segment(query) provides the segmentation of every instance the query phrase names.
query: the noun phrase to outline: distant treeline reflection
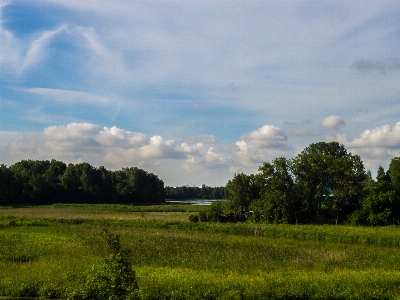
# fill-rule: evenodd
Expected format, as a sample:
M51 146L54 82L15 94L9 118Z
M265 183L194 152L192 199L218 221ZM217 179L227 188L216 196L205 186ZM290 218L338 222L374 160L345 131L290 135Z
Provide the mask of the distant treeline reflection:
M176 187L171 187L167 186L165 189L166 195L166 199L225 199L229 196L226 187L209 187L205 186L201 187L190 187L186 186Z

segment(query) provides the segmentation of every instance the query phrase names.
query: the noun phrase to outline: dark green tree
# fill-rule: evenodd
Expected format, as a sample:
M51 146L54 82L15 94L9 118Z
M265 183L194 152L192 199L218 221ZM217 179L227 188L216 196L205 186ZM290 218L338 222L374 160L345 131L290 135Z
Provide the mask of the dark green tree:
M16 187L12 171L5 165L1 163L0 168L0 205L3 204L12 203L14 199L16 190Z
M389 166L388 173L390 177L392 186L398 195L400 196L400 157L396 157L392 159L390 164Z
M14 177L14 181L18 188L18 193L15 193L15 201L23 203L42 204L54 203L54 200L60 196L62 188L60 184L60 178L65 168L65 164L55 160L50 161L46 160L45 161L37 160L21 160L10 167Z
M256 176L252 174L251 175L247 175L243 173L238 173L240 174L235 174L233 179L228 181L226 188L228 192L228 200L230 200L232 208L237 212L240 213L249 209L251 202L255 200L260 198L261 185L260 186Z
M390 179L384 171L383 167L379 167L377 174L377 181L369 182L364 191L364 196L360 201L359 209L352 214L349 221L354 224L381 226L393 224L400 224L400 197L396 194Z
M115 172L115 182L117 182L117 187L116 187L119 198L121 202L136 203L159 203L165 201L165 195L164 182L158 178L158 176L154 175L136 167L130 168L124 168L121 170Z
M361 196L363 187L362 185L365 178L365 172L363 164L359 156L348 153L344 146L336 142L320 142L307 146L293 161L293 173L296 179L296 188L300 195L298 195L302 200L302 208L306 211L308 216L312 217L316 216L317 212L326 212L334 218L338 224L340 215L346 216L352 208L356 207Z
M259 169L259 176L262 181L261 198L264 205L263 209L267 220L274 223L298 223L298 218L297 213L300 207L300 203L297 198L295 191L294 179L291 173L291 163L292 162L283 157L273 159L272 163L265 162Z

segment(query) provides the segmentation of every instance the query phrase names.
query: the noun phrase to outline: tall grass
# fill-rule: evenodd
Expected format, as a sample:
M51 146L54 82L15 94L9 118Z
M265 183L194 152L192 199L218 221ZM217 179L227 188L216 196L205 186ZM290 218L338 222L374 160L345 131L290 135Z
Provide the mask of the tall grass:
M281 225L192 223L167 219L170 214L160 213L163 217L159 219L140 218L134 219L114 218L76 218L42 217L36 218L9 216L0 217L0 295L19 297L65 298L71 290L82 284L91 268L100 264L107 251L100 238L104 227L120 236L123 247L130 251L133 266L138 276L139 296L143 299L397 299L400 295L400 234L398 227L371 228L343 226Z

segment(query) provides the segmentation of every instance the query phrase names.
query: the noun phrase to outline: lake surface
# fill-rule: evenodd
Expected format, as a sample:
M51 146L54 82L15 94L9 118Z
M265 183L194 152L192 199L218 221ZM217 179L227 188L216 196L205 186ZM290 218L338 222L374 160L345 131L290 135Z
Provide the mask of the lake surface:
M165 201L168 203L176 203L180 204L199 205L209 205L214 202L223 201L225 200L223 199L189 199L185 200L185 199L180 200L170 199Z

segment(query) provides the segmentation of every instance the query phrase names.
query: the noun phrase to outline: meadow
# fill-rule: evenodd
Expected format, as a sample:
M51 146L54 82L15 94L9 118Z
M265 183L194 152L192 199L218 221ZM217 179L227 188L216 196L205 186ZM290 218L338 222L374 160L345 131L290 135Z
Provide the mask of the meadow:
M400 299L400 228L394 226L388 227L321 226L307 225L274 225L250 223L221 224L213 223L192 223L188 221L189 215L204 209L204 206L182 205L133 206L125 205L83 205L56 205L32 207L0 207L0 296L63 299L70 297L71 293L83 285L89 273L98 267L108 252L100 235L105 228L121 237L122 248L129 250L131 262L136 272L139 288L137 297L141 299Z

